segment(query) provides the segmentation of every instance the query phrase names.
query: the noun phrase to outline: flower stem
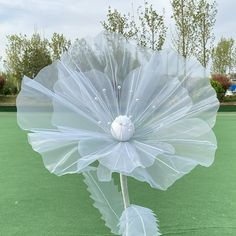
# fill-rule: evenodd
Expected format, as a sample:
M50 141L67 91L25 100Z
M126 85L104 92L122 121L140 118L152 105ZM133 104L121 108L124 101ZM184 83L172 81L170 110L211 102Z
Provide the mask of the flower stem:
M127 176L120 174L120 182L122 194L124 205L124 207L125 209L129 207L130 205L129 195L128 190L127 180Z

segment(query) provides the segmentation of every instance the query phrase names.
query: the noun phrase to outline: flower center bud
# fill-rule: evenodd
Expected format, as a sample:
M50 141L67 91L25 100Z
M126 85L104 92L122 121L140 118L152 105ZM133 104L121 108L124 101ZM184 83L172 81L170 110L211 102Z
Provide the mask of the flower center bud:
M111 128L111 133L115 139L119 140L120 141L127 141L133 136L135 129L133 124L129 117L125 116L117 116L113 122L112 121Z

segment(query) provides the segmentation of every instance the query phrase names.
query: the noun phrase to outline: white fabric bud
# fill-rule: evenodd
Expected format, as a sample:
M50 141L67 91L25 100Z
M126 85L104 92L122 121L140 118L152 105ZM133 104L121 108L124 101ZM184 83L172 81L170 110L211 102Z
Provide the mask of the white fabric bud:
M125 116L117 116L113 122L112 121L111 128L111 133L115 139L119 140L120 141L128 141L133 135L135 131L134 125L133 124L129 117Z

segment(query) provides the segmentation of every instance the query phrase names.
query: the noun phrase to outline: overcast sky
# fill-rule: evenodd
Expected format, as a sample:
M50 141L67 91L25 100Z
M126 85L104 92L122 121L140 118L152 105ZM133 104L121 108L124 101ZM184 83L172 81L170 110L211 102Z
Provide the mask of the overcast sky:
M107 11L109 5L123 12L132 11L132 7L131 6L132 0L0 0L0 55L4 55L6 40L6 35L20 33L31 35L36 30L47 38L54 32L63 33L68 38L72 39L91 35L95 35L101 31L102 29L100 22L105 18ZM215 35L217 41L221 36L228 37L232 37L236 39L236 11L236 0L217 0L218 6L218 10L217 19L215 27ZM173 28L170 18L171 13L170 0L149 0L149 2L154 4L155 8L161 13L165 7L166 17L166 23L169 28ZM144 0L133 0L134 8L136 8L141 4L143 4Z

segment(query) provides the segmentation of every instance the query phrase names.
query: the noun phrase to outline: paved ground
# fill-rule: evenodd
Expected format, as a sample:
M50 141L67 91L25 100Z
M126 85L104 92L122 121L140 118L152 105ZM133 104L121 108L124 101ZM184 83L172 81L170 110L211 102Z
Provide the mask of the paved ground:
M0 111L0 236L77 236L88 235L92 236L111 235L104 225L96 209L93 208L81 176L73 175L58 177L50 174L44 169L40 156L33 152L27 141L26 134L19 129L16 124L16 114L12 112L6 113ZM184 177L173 186L164 192L152 189L148 185L129 179L130 194L132 202L153 209L158 216L162 233L169 236L236 236L236 113L219 113L215 129L219 145L215 162L211 168L198 167L190 174Z

